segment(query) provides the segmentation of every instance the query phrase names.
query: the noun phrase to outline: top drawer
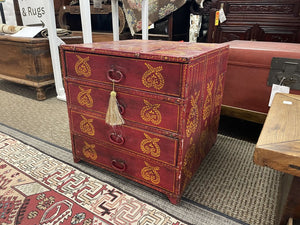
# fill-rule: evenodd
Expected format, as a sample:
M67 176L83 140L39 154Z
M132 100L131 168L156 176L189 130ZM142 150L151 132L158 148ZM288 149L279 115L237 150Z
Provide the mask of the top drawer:
M66 51L65 54L66 68L66 72L65 76L73 77L93 81L110 84L114 80L116 85L147 91L169 95L179 97L181 96L182 64L178 63L172 63L156 61L135 59L133 58L117 57L102 55L71 52Z

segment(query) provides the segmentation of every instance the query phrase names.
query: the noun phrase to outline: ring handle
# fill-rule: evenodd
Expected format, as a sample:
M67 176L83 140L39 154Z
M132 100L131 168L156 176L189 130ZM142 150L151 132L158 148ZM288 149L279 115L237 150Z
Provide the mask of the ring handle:
M125 162L120 160L113 159L111 162L111 166L116 170L122 172L124 172L126 170L127 166Z
M125 107L123 105L119 104L118 103L118 108L121 115L123 115L125 111Z
M111 70L108 70L107 75L108 80L112 81L110 82L118 83L122 80L124 76L122 72L118 70L113 69L109 69Z
M125 141L125 139L120 135L115 133L115 132L111 132L113 133L110 133L109 138L110 141L115 144L119 145L123 145Z

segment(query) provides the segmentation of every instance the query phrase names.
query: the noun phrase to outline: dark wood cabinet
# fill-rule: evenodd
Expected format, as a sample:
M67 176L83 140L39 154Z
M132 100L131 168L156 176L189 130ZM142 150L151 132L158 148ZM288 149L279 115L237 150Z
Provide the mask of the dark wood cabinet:
M260 41L281 42L300 43L300 0L253 0L249 1L235 0L219 0L217 1L213 1L210 11L210 20L207 42L220 43L235 40L253 40ZM221 23L217 26L214 25L216 11L223 7L227 20L223 23Z

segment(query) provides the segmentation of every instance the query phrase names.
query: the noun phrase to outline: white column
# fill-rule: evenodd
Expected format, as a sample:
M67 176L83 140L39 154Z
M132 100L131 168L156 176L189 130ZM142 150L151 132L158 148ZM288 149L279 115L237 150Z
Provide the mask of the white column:
M142 3L142 39L144 40L148 40L148 0L143 0Z
M83 42L86 43L92 43L92 33L91 18L90 1L91 0L79 0L80 9L81 21L82 26Z
M48 29L48 36L50 48L51 57L54 76L55 81L55 85L57 94L57 98L60 100L66 101L66 97L62 79L60 60L59 54L58 43L58 39L56 31L56 25L55 16L54 5L53 0L49 0L45 1L45 12L46 10L45 17L46 21L44 21L45 24Z
M17 25L15 12L14 5L14 1L6 1L2 3L5 16L6 24L11 25Z
M112 15L112 19L113 35L113 39L114 41L118 41L119 39L119 19L118 4L118 0L111 0Z

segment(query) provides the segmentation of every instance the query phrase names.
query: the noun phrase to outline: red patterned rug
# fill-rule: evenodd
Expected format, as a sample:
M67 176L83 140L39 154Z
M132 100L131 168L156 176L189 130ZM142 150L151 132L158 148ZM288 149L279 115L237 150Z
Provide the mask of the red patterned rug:
M177 225L183 225L183 223L172 217L164 212L125 193L84 173L29 146L7 135L0 133L0 224L41 225L73 224L90 225L124 224L131 225L137 224L144 225L156 224Z

